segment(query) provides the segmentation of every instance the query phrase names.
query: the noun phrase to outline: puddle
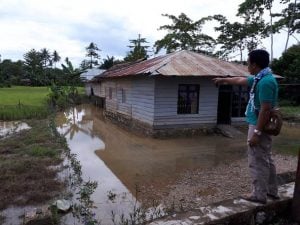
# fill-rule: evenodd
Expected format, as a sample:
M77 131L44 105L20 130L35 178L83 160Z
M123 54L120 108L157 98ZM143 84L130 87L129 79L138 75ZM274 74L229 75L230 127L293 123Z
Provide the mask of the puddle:
M27 125L27 124L23 122L13 121L0 121L0 137L2 137L9 136L10 134L18 132L25 129L30 129L31 127Z

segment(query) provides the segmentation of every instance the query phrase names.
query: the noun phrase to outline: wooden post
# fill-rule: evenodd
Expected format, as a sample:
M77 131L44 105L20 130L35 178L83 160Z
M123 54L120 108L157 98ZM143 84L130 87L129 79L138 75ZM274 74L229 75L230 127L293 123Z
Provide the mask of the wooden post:
M294 193L292 205L292 212L293 220L300 223L300 150L299 148L298 160L298 164L297 168L296 177Z

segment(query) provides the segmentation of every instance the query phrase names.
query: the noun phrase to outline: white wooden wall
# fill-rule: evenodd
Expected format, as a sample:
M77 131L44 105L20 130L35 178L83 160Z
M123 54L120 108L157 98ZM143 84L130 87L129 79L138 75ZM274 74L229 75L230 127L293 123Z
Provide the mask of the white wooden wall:
M192 127L203 124L216 124L217 120L218 90L213 83L210 78L184 77L138 77L118 78L102 81L101 84L93 85L95 95L106 98L106 110L120 113L149 124L157 128L164 127ZM199 110L198 114L177 114L178 88L179 84L199 84L200 88L199 99ZM122 103L122 89L124 89L126 93L126 102ZM112 99L109 98L109 88L112 88Z
M210 78L185 77L167 77L169 78L160 77L155 80L155 106L154 127L191 127L196 126L202 124L216 124L217 120L218 94L218 90L213 83ZM199 92L199 109L198 114L177 114L178 88L179 84L199 84L200 89Z
M101 97L105 97L107 111L117 112L149 124L153 126L154 110L154 78L144 77L140 78L138 77L131 77L129 78L119 78L107 80L102 81L101 85L98 85L99 91L96 95ZM122 103L122 89L125 91L126 101ZM109 92L109 88L112 88L112 97L110 100Z

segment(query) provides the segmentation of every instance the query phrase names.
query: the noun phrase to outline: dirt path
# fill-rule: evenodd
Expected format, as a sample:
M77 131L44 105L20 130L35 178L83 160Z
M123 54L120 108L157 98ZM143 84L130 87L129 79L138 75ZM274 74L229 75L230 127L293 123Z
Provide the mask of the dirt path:
M246 193L249 193L251 189L249 173L248 172L247 159L242 159L229 164L220 165L214 168L191 171L187 171L181 174L180 178L173 183L168 185L164 190L156 191L148 187L142 187L140 197L143 202L149 205L155 199L159 202L164 204L168 209L178 211L193 209L202 206L204 206L211 203L233 198ZM278 155L274 156L277 168L277 173L281 173L291 171L295 171L297 167L297 157Z

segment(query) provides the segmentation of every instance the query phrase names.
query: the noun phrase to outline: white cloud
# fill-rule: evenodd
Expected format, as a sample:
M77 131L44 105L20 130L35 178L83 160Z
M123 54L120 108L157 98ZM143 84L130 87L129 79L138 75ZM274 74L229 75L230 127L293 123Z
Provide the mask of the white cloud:
M205 16L217 14L223 14L231 21L237 20L236 15L238 5L244 0L232 0L228 1L212 0L187 0L183 1L179 0L154 0L150 1L132 0L125 1L121 0L67 0L63 1L59 0L0 0L0 27L1 31L0 40L0 53L3 58L10 58L14 60L23 58L23 54L32 48L39 49L46 47L51 50L57 50L63 58L68 57L77 64L85 57L85 47L92 41L96 43L102 50L101 54L104 59L108 55L113 55L119 57L124 56L128 50L129 39L135 39L139 33L149 41L151 45L165 34L165 31L158 31L159 26L172 22L167 18L160 15L164 13L178 15L182 12L189 16L193 20L197 20ZM202 30L215 37L217 36L213 29L214 23L208 23ZM276 51L280 53L282 47L277 47L277 43L281 43L283 41L276 41L275 47Z

